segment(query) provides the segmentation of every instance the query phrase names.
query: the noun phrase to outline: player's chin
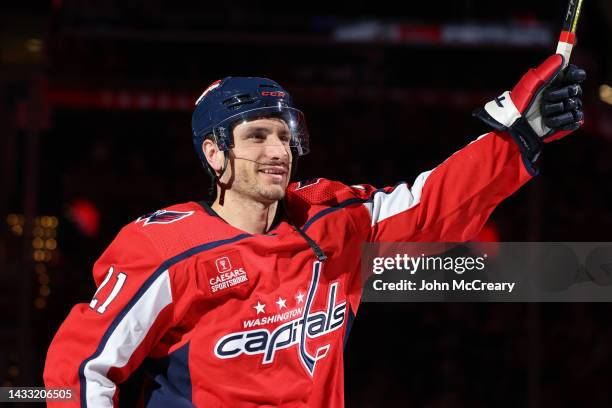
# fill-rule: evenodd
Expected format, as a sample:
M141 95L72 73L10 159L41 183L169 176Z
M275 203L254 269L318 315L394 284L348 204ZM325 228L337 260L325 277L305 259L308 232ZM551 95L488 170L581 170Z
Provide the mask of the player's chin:
M259 185L261 189L273 191L280 191L284 192L287 187L288 183L288 174L274 174L270 175L270 174L259 173L261 177Z
M268 201L273 202L280 200L284 198L286 189L286 185L275 184L273 185L262 186L260 189L260 194L264 199Z

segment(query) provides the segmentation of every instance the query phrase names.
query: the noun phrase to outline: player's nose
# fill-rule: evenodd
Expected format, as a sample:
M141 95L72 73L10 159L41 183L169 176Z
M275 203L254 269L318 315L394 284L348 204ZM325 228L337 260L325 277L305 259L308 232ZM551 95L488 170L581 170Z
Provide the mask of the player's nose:
M277 135L272 135L269 139L268 143L266 143L266 153L270 159L279 159L286 160L290 156L290 152L289 143L285 142Z

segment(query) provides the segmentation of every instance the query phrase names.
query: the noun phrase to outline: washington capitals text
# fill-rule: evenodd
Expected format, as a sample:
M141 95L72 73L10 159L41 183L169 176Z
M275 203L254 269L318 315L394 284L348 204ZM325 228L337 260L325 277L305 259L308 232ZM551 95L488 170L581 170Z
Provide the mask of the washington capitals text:
M337 282L330 285L327 301L326 311L310 313L313 298L317 288L320 269L320 265L317 261L313 268L313 277L303 315L278 327L271 332L265 329L245 331L231 333L223 337L215 345L215 355L219 358L225 359L234 358L242 354L253 355L263 354L262 363L267 364L273 362L276 351L298 345L298 356L309 373L313 375L316 361L324 357L329 349L329 345L318 348L313 358L306 350L306 338L315 338L334 331L343 326L346 309L346 301L336 305L336 299L338 286Z

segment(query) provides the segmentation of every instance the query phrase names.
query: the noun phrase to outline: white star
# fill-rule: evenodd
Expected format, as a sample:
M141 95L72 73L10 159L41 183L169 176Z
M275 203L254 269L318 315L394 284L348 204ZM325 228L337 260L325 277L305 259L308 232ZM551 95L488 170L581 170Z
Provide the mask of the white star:
M300 292L298 292L298 293L295 297L298 303L299 305L299 303L303 303L303 301L304 295Z
M255 308L257 312L257 315L265 312L265 304L262 304L258 301L257 305L252 308Z
M283 298L279 297L278 301L274 302L278 304L279 308L281 311L284 306L286 309L286 303L285 305L286 299L281 299Z

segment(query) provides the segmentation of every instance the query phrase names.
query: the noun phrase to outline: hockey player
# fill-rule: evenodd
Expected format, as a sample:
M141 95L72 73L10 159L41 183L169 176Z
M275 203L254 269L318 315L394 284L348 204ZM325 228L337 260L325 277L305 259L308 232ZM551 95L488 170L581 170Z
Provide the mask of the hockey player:
M555 55L524 76L513 89L490 102L475 114L494 129L463 148L432 170L420 174L411 186L405 183L379 190L368 185L349 186L326 179L289 183L299 157L309 152L309 138L302 112L295 108L287 91L269 79L228 77L211 85L197 101L192 123L195 149L214 182L216 197L212 203L192 202L175 205L141 217L124 227L93 267L94 278L98 288L90 303L75 306L54 338L47 355L44 379L47 387L74 387L76 394L75 407L110 407L119 404L118 386L139 368L146 376L142 400L147 407L248 407L271 406L302 407L343 407L343 345L359 305L362 287L359 252L362 242L391 241L466 241L477 234L496 205L537 174L536 161L544 143L568 135L583 123L580 82L586 77L584 71L572 66L563 70L563 56Z

